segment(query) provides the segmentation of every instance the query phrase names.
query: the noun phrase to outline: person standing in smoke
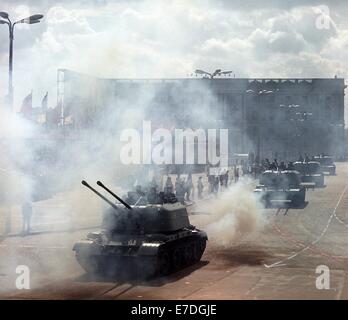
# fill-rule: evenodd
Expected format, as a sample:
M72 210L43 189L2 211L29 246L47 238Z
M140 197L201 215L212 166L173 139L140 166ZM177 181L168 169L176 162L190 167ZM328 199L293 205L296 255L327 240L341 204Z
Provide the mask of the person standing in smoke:
M204 187L202 180L202 177L199 177L197 185L198 197L200 199L202 199L202 195Z
M176 196L179 202L183 203L184 205L185 195L185 184L183 180L181 179L180 178L177 184L176 191Z
M281 161L280 165L279 166L279 170L282 171L286 170L286 166L284 162L285 161Z
M229 174L229 170L227 170L224 176L224 185L227 190L228 187Z
M309 157L305 152L305 160L304 160L307 164L310 160L310 158Z
M192 175L193 174L189 173L185 183L186 199L187 201L191 201L190 200L191 193L193 188Z
M27 201L25 201L22 205L22 209L23 227L22 232L24 235L30 233L30 225L32 213L32 206L31 202Z
M166 181L164 189L164 193L169 194L173 193L173 189L174 187L172 182L171 177L168 176Z
M235 183L237 183L239 179L239 169L236 165L234 168L234 173Z
M208 173L209 192L209 193L213 193L214 191L214 177L213 175L209 175Z
M222 174L219 175L220 189L221 187L221 191L224 186L224 184L225 174L220 173Z
M216 176L214 182L214 192L216 195L216 197L219 191L219 189L220 181L218 176Z
M178 188L180 183L180 174L177 174L176 180L175 183L175 192Z
M156 179L157 178L153 177L150 183L149 187L152 188L154 188L157 192L158 188L158 185L156 181Z

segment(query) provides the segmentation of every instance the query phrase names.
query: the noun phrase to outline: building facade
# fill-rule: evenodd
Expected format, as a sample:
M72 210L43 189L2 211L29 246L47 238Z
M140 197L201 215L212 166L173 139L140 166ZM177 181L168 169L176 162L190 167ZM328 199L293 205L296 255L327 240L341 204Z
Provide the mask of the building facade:
M70 117L74 129L86 129L108 121L121 128L130 124L130 119L151 120L153 127L203 129L229 129L229 155L252 153L261 158L296 159L299 154L309 154L328 153L340 158L344 149L344 96L345 84L343 78L307 79L264 79L220 78L211 79L201 78L167 79L99 79L60 69L59 97L64 105L64 115Z

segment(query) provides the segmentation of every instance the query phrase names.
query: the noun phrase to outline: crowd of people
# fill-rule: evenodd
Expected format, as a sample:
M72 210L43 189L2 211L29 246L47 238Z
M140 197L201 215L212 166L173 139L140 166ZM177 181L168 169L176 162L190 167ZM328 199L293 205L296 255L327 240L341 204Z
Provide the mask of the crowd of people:
M137 185L133 186L133 190L128 193L127 201L131 204L140 204L144 198L150 203L162 202L158 197L158 195L162 196L174 195L179 202L186 203L196 199L203 199L203 194L211 194L216 196L220 192L227 189L233 182L238 182L240 175L246 174L246 169L244 169L240 166L234 165L231 170L225 170L218 174L211 174L209 173L196 176L194 179L191 172L186 175L176 174L176 176L168 175L163 178L153 177L149 183L145 186Z
M252 173L261 173L267 170L281 171L286 170L294 170L294 162L292 161L280 161L280 162L276 159L275 159L271 162L267 157L260 162L260 164L256 163L252 166ZM303 157L301 153L298 159L297 160L298 162L307 163L313 161L317 161L315 155L311 156L305 153ZM324 154L318 154L317 157L325 156L324 155Z

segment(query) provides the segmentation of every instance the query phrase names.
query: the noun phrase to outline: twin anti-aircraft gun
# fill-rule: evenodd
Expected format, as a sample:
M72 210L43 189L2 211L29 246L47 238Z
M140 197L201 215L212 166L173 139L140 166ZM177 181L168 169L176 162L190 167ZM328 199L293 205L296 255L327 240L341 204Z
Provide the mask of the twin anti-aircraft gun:
M148 203L144 205L130 205L119 197L99 180L98 185L119 201L119 203L114 203L83 180L82 183L111 206L103 212L101 231L88 234L85 240L78 241L74 246L77 260L87 273L98 274L115 274L120 269L130 268L147 277L159 275L163 276L198 262L201 258L205 250L207 238L207 234L203 231L190 224L186 207L179 202L166 202L166 198L163 198L163 203L157 204Z

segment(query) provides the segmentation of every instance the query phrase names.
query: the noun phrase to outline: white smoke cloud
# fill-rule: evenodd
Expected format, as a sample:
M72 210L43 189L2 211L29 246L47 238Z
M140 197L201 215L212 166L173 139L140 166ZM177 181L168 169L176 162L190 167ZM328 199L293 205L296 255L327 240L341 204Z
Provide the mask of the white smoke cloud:
M276 2L263 8L254 3L246 11L241 3L229 4L210 1L178 1L164 2L155 0L96 3L92 1L71 1L67 4L63 1L54 4L49 1L38 2L36 6L28 6L27 2L16 1L9 5L10 14L19 18L29 13L42 11L46 15L41 24L26 26L25 30L16 30L15 47L15 100L18 109L23 98L30 90L34 88L34 101L37 106L45 92L49 91L50 105L54 107L56 90L56 68L69 68L103 77L184 77L190 74L197 68L212 70L219 68L234 70L237 76L263 77L331 77L336 74L346 76L348 66L346 54L347 50L336 50L345 46L347 30L337 9L337 4L329 3L330 17L336 24L330 24L330 29L317 29L315 22L319 13L310 6L288 5ZM0 74L6 75L6 62L7 46L5 40L0 46ZM2 76L0 80L0 95L6 94L6 77ZM0 30L0 36L6 38L7 30L3 26ZM314 60L319 62L320 68L310 62Z
M207 233L209 238L214 244L228 248L234 245L234 243L248 236L252 236L262 231L267 222L267 220L264 214L263 207L261 203L253 193L253 187L248 179L244 179L233 185L225 192L220 194L219 198L206 201L197 207L197 211L208 213L209 214L200 216L200 222Z

